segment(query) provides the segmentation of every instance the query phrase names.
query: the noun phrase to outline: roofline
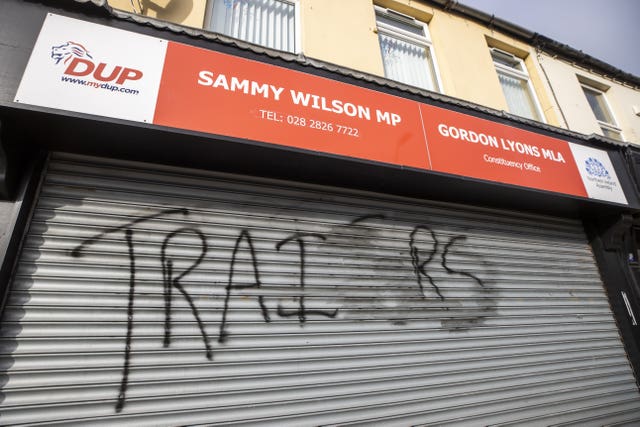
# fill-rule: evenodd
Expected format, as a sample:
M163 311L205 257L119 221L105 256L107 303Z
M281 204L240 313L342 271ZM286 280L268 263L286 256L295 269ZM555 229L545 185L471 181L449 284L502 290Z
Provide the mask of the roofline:
M456 0L422 0L423 2L432 4L448 12L453 12L495 29L499 30L507 34L555 56L559 56L588 70L593 71L611 79L623 82L635 88L640 88L640 77L624 71L579 50L538 33L529 30L497 17L463 4Z

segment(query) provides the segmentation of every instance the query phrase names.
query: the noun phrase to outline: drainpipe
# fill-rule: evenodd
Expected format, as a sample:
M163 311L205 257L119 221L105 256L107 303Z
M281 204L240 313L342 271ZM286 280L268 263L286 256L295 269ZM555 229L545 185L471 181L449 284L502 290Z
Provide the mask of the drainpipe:
M570 129L565 115L561 107L556 94L552 85L549 78L542 60L541 59L541 51L539 47L535 45L536 55L537 58L543 73L548 86L550 89L555 103L559 111L563 121L566 129Z

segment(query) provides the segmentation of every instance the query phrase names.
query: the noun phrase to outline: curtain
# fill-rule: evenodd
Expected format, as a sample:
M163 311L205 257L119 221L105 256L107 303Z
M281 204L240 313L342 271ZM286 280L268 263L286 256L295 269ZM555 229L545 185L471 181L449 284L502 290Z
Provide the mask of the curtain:
M385 73L387 78L411 85L430 90L436 90L434 83L433 69L431 63L431 59L427 47L399 39L380 32L379 37Z
M526 81L521 79L503 74L498 72L499 77L505 97L506 98L510 113L535 120L540 120L540 118Z
M275 49L292 52L296 51L295 40L295 6L291 3L279 0L214 0L211 18L211 30L252 43Z

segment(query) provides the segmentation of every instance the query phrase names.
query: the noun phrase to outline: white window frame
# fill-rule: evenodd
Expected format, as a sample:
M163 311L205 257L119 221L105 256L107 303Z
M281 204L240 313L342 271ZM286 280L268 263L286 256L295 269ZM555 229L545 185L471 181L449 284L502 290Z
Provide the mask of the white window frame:
M421 89L429 90L442 93L442 82L436 57L430 35L427 23L418 20L412 17L390 9L378 6L374 6L376 18L376 24L378 33L385 34L424 47L427 51L428 57L432 64L425 63L425 67L432 67L432 70L427 70L432 73L435 87L430 89L422 88ZM421 28L426 36L422 37L399 28L391 26L385 23L378 22L377 15L391 19L397 20L406 24Z
M492 47L490 49L491 57L497 73L501 73L520 80L526 82L527 91L532 100L534 106L535 112L539 118L538 121L546 123L546 119L534 89L524 61L520 58L508 52ZM496 61L495 56L498 56L512 63L513 65L509 66Z
M625 141L622 130L619 126L616 118L606 96L606 91L602 90L579 79L582 90L586 89L596 93L597 94L602 97L603 103L606 110L613 123L610 123L599 120L596 115L587 99L587 102L589 106L594 118L603 132L604 137L604 130L606 129L619 135L619 141ZM585 98L586 100L586 93Z
M292 4L294 7L294 37L295 49L292 51L283 51L290 53L298 54L302 52L301 22L300 0L276 0L286 3ZM206 0L206 5L204 23L204 29L230 38L235 38L212 28L212 23L214 0ZM246 43L254 44L254 43L241 39L236 39ZM268 46L260 45L261 46L270 49Z

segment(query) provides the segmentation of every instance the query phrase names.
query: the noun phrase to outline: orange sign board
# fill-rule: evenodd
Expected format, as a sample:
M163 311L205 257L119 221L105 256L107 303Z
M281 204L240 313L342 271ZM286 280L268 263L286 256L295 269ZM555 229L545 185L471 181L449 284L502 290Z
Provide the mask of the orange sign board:
M437 171L498 182L586 197L587 193L568 142L471 116L427 105L421 105L421 109L430 156L432 169Z
M160 125L252 140L313 151L429 170L584 197L588 196L568 142L471 116L305 73L191 46L169 42L153 122Z
M424 136L420 125L420 110L418 104L408 100L307 74L237 57L170 42L167 50L164 73L160 89L153 123L161 125L241 138L315 151L424 169L428 167Z
M365 88L282 67L61 16L50 14L46 19L21 80L14 102L135 121L282 146L450 174L623 204L627 201L608 152ZM132 49L118 49L125 44Z

